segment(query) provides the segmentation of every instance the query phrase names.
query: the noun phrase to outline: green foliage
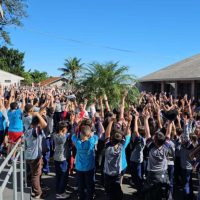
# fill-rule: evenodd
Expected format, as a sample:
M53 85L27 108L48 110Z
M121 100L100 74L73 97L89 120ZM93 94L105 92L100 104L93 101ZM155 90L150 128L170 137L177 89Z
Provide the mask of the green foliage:
M30 75L32 79L32 82L37 83L39 83L45 80L49 77L47 73L48 72L41 72L37 70L32 71L34 72L29 72Z
M131 85L135 84L135 77L127 74L128 68L129 67L123 66L119 66L119 64L117 63L110 62L105 64L95 63L90 64L80 83L79 88L82 88L80 94L82 93L82 95L86 96L91 99L95 96L98 97L104 95L102 94L107 94L110 103L114 106L119 105L119 103L121 96L124 92L125 90L129 90Z
M83 65L85 64L81 63L81 59L79 59L76 57L72 58L70 58L65 60L64 65L64 67L60 68L57 69L61 71L62 71L61 77L62 76L68 79L70 84L71 84L72 88L74 87L76 83L78 78L79 78L80 73L83 69Z
M31 76L29 72L23 72L22 78L23 76L24 80L24 82L23 80L24 85L31 85L33 81Z
M130 86L128 89L127 101L129 105L130 103L130 105L133 104L137 105L138 103L139 98L140 94L139 89L134 85L135 86Z
M23 76L24 68L24 53L22 53L17 50L13 49L8 49L8 48L4 46L5 47L0 48L0 69L1 69L8 72L21 76Z
M27 1L25 0L3 0L2 3L2 8L4 12L4 18L0 20L0 41L7 43L11 43L8 31L7 32L6 27L11 26L22 26L22 19L27 16L26 11L27 6L25 2Z
M25 71L24 62L24 53L19 52L18 50L13 49L9 49L5 46L0 48L0 69L11 73L16 75L21 76L25 79L24 82L24 84L29 85L31 85L32 82L37 83L38 83L47 79L48 78L48 74L45 72L41 72L37 70L32 71L34 72L29 71L27 72Z

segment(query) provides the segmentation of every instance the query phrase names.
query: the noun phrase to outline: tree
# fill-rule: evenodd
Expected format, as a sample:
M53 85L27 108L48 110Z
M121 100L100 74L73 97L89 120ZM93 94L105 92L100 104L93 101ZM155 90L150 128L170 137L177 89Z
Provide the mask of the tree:
M24 84L29 85L31 85L32 82L37 83L38 83L48 78L48 76L47 72L41 72L37 70L34 70L32 73L29 69L29 71L25 71L24 62L24 56L25 54L15 49L9 49L5 46L0 48L0 69L11 73L16 75L21 76L25 79L24 82Z
M97 63L93 63L88 67L86 72L80 82L80 84L79 88L82 88L81 93L86 96L92 98L95 96L98 97L106 93L109 99L109 100L113 106L118 105L119 103L120 97L122 93L126 90L130 90L129 89L135 82L135 77L127 74L128 68L129 67L123 66L119 66L118 62L114 63L112 62L108 62L110 63L103 64Z
M32 78L29 72L24 71L22 76L24 79L23 84L26 85L31 85L33 82Z
M38 83L45 80L49 77L47 72L41 72L37 70L32 71L34 72L29 72L30 75L32 79L32 82L37 83Z
M0 69L1 69L8 72L21 76L23 76L24 68L24 53L18 51L18 50L13 49L9 49L5 46L0 48Z
M81 63L81 59L79 59L76 57L72 58L70 58L65 60L64 67L60 68L57 68L62 72L61 76L66 77L69 81L69 82L71 85L74 90L74 88L75 84L77 80L79 77L80 72L83 70L83 65L85 64Z
M8 31L7 32L6 27L11 26L22 26L22 24L21 20L25 17L27 16L26 11L27 4L26 6L25 1L26 0L4 0L0 0L1 3L2 1L2 9L4 13L4 17L0 20L0 40L1 40L7 43L11 43L11 42Z

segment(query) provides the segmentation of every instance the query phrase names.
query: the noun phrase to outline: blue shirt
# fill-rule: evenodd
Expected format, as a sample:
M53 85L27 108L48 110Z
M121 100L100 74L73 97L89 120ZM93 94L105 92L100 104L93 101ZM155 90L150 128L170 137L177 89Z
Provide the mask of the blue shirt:
M126 154L126 149L129 143L130 143L131 135L127 135L126 138L122 151L122 171L126 169L127 165Z
M1 111L0 112L0 131L3 131L4 129L4 121L5 119Z
M72 137L72 141L74 144L77 150L76 157L76 162L75 166L76 170L81 171L87 171L91 170L95 168L95 145L97 144L98 140L98 136L94 135L91 137L86 141L84 141L84 142L79 139L78 139L76 135L73 135Z
M18 110L10 110L8 111L9 127L8 131L13 132L22 132L23 130L22 114L22 113L21 109L16 109Z

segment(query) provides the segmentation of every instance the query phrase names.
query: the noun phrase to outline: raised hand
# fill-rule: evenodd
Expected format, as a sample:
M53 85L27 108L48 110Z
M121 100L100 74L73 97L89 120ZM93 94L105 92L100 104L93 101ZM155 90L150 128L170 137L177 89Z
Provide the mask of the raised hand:
M148 120L150 118L150 114L148 110L147 110L142 113L142 114L145 120Z

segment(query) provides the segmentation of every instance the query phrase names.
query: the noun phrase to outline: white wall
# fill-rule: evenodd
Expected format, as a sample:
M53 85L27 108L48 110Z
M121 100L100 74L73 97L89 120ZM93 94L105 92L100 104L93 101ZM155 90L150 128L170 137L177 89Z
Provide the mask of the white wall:
M0 84L6 86L8 86L12 84L12 85L17 84L15 85L20 85L20 81L24 79L23 78L16 76L6 72L0 70ZM8 82L9 81L11 82Z

